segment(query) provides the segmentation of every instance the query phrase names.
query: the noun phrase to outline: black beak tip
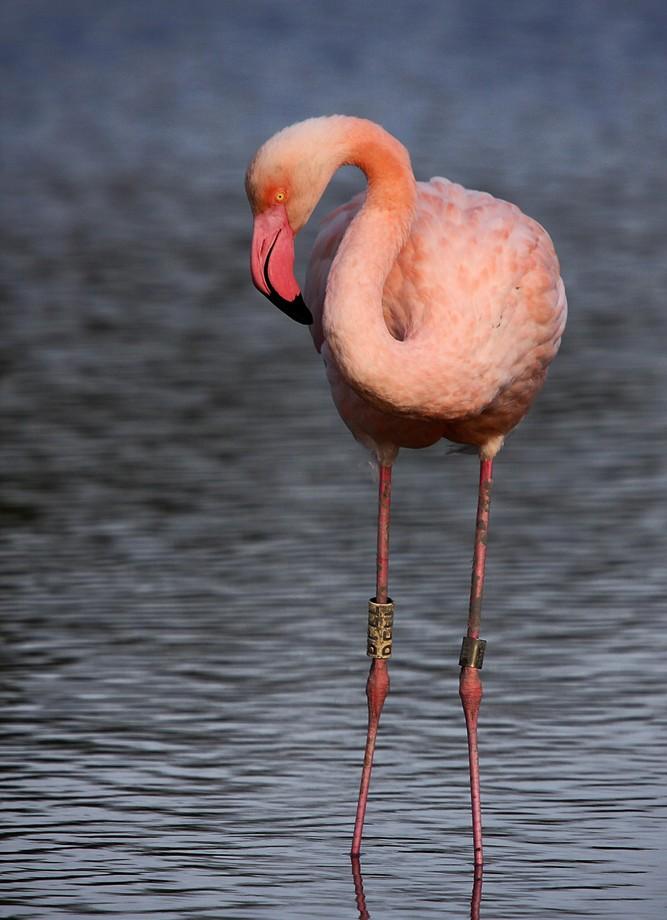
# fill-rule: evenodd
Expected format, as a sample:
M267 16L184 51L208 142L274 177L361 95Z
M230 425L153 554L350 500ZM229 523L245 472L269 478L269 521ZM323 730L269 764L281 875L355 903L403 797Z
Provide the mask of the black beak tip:
M313 321L313 317L306 305L300 292L294 300L288 301L280 296L272 287L270 291L268 298L272 303L293 320L303 325L312 325Z

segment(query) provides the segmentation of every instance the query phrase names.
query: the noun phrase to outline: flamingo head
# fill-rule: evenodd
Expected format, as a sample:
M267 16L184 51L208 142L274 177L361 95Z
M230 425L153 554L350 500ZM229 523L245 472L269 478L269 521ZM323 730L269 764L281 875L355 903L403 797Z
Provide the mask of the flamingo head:
M303 300L299 286L294 276L294 238L309 218L338 164L330 140L331 118L314 118L283 129L262 145L249 165L246 175L246 190L254 220L250 263L253 283L270 301L297 322L308 325L314 320Z

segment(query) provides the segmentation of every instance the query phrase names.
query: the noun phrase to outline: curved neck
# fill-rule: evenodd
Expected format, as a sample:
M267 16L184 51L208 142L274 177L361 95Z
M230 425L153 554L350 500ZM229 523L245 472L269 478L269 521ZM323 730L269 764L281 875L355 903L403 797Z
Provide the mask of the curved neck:
M407 150L395 139L374 123L357 122L352 131L348 129L345 147L340 151L338 165L355 165L363 171L369 182L364 204L347 229L329 273L323 315L323 327L327 344L345 378L356 390L376 404L396 407L391 378L398 371L397 364L403 364L404 350L387 328L383 311L383 292L385 281L408 237L415 213L417 189Z
M345 142L344 160L338 165L353 165L362 170L368 181L368 187L365 207L378 209L395 215L403 223L406 234L413 219L416 200L416 184L408 152L398 140L376 124L355 119L348 119L353 124Z

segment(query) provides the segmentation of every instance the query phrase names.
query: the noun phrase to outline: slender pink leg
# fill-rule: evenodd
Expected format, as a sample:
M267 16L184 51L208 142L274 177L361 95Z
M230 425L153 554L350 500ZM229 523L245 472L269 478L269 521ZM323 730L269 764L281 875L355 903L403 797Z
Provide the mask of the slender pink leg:
M475 871L472 891L471 896L471 905L470 916L471 920L480 920L480 912L482 896L482 887L483 875L481 867L476 867Z
M377 561L376 574L376 593L375 600L379 603L386 603L388 596L389 541L391 492L392 466L381 466L378 493Z
M479 638L488 531L493 459L482 459L480 467L479 495L477 513L467 636L462 653L462 663L459 692L465 716L468 740L474 854L475 868L483 866L482 830L477 730L478 716L482 695L482 684L479 672L483 656L483 644L476 642Z
M386 660L373 658L371 665L366 690L368 705L368 729L351 852L352 857L359 857L376 740L379 722L382 710L389 688L388 664ZM376 603L386 603L388 599L388 566L391 488L391 466L380 466L378 514Z

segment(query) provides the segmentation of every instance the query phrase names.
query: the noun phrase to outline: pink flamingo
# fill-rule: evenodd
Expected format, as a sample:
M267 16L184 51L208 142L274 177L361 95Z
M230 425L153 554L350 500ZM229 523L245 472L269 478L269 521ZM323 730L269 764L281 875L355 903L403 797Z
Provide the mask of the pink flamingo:
M477 726L482 687L479 675L484 649L480 626L493 461L508 433L520 422L543 383L548 366L557 353L566 319L566 297L556 254L547 231L513 205L440 178L416 182L406 148L377 124L351 116L313 118L280 130L259 149L247 171L246 188L254 219L251 258L251 274L256 288L294 320L311 325L315 347L322 353L336 408L355 437L372 451L380 468L376 594L369 604L369 654L372 658L367 687L369 714L368 731L351 854L359 857L378 724L389 686L387 659L391 651L392 603L388 595L388 540L392 465L400 447L422 448L444 438L478 448L481 464L468 624L461 654L460 694L467 728L475 867L483 865ZM327 216L315 243L308 267L304 302L293 273L294 237L306 223L337 168L350 164L359 167L367 178L367 190Z

